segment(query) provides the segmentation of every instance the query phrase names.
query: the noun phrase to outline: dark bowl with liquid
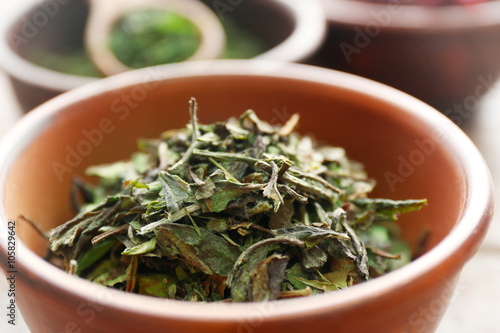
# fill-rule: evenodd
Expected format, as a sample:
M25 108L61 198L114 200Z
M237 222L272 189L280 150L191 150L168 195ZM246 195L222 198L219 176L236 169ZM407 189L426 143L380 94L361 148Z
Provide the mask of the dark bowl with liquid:
M321 49L317 64L323 66L352 73L384 83L406 92L434 106L459 125L463 125L477 111L480 100L492 87L500 75L500 5L500 1L483 2L464 6L431 6L407 5L401 0L391 0L386 3L349 0L321 0L329 22L329 30L327 40Z

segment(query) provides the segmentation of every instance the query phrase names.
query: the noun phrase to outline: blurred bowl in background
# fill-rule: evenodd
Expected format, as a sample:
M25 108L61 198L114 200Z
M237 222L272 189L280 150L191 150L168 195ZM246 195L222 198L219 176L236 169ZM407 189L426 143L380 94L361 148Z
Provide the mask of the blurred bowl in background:
M329 22L329 31L327 39L317 60L317 64L367 77L400 89L430 104L446 114L460 126L473 114L481 97L488 92L499 76L500 70L500 1L485 2L466 6L429 6L405 5L403 0L392 0L385 4L351 0L321 0L326 11Z
M99 75L86 57L83 48L83 34L89 8L85 0L29 0L10 21L4 23L0 35L0 65L8 74L23 110L28 111L45 101L61 93L96 80L93 76ZM214 10L225 27L228 38L232 40L227 56L233 58L253 58L291 62L304 62L311 58L322 44L326 34L327 24L323 9L317 0L262 0L225 2L221 1L201 0ZM59 70L47 69L62 66L61 58L70 54L72 62L66 65L73 74L64 73ZM36 58L48 63L41 66L32 61ZM48 60L46 54L53 54L58 56ZM253 41L259 45L249 45L248 40ZM236 35L234 31L239 31L240 35Z
M361 77L317 67L296 64L250 60L217 60L210 62L181 63L137 70L100 80L57 97L24 116L3 140L0 150L0 226L7 230L8 221L16 221L16 303L31 330L35 332L90 332L94 333L163 331L188 333L207 332L354 332L434 332L451 298L462 267L476 252L487 230L493 214L492 186L488 170L480 154L468 137L448 119L427 105L404 93ZM109 289L68 274L43 259L48 243L20 217L22 213L38 223L46 231L73 217L69 195L73 176L82 175L88 166L125 159L136 149L136 138L155 137L164 130L183 127L189 120L188 99L196 97L200 106L199 118L204 124L224 120L251 108L263 119L273 124L285 123L293 113L302 114L298 132L313 134L320 141L344 147L349 157L364 164L368 175L378 181L373 197L404 198L428 198L429 205L417 213L402 216L398 221L404 239L411 243L413 250L420 248L422 232L429 231L423 255L407 265L388 274L344 290L296 299L241 304L190 302L166 300ZM9 252L6 238L0 238L0 265L6 272Z

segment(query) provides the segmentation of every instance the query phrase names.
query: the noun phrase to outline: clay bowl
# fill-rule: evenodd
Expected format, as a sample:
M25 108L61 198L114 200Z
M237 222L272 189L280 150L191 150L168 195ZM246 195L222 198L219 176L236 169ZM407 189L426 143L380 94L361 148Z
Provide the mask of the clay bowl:
M486 94L498 78L500 71L500 1L494 1L465 6L426 7L413 5L404 5L401 0L392 1L388 4L343 0L322 0L329 22L329 33L317 63L324 66L360 75L390 85L406 92L434 106L447 115L456 123L460 125L464 124L477 110L481 97Z
M366 79L336 71L298 64L239 60L229 61L183 63L139 70L108 78L68 92L44 104L26 115L5 137L0 150L0 226L6 231L8 221L16 221L16 302L31 330L38 332L61 332L67 330L86 332L140 332L160 330L171 332L350 332L433 332L449 302L462 267L475 253L486 232L493 213L492 188L488 170L479 152L463 132L442 114L416 99L394 89ZM429 205L419 212L405 215L400 219L404 237L415 249L423 231L430 231L424 254L405 267L383 276L345 290L316 296L254 304L199 303L165 300L107 289L63 272L42 259L48 245L19 215L24 214L47 230L71 218L69 194L72 176L83 174L87 166L127 158L135 150L137 137L155 137L167 129L183 127L189 120L188 99L193 96L198 99L200 121L207 123L237 115L251 107L261 117L273 124L283 123L293 113L301 113L300 133L314 133L319 140L345 147L350 157L364 163L367 173L379 181L374 196L397 199L428 198ZM7 272L7 243L1 238L0 263Z
M40 50L63 54L71 50L82 48L83 42L83 33L88 12L87 0L45 0L41 1L25 0L25 4L5 22L0 30L0 66L8 73L16 94L23 110L28 111L43 102L61 93L95 80L91 78L63 73L41 67L27 60L32 53ZM320 3L316 0L303 1L297 0L213 1L209 0L202 0L213 9L223 22L229 19L237 23L242 30L247 31L259 38L267 50L255 58L295 62L306 62L322 44L326 34L327 22Z

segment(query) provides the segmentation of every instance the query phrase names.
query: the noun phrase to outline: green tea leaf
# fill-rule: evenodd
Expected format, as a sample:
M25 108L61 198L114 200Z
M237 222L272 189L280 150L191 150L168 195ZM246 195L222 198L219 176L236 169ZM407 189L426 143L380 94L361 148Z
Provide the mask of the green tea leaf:
M116 239L107 239L93 246L87 251L82 254L77 260L77 265L75 273L76 275L80 275L83 271L91 266L101 259L105 255L115 246L117 242Z
M112 287L117 284L121 284L127 281L126 270L127 266L121 262L117 262L111 259L107 259L100 262L85 278L91 281L108 287Z
M220 233L228 231L230 228L230 223L228 220L222 219L212 218L207 222L207 227L208 231L216 233Z
M341 233L328 229L309 226L298 225L288 228L284 228L273 230L273 234L277 237L283 237L297 239L303 241L307 246L308 249L320 243L324 240L328 238L338 238L343 239L350 240L350 237L346 234Z
M357 257L357 267L360 278L364 281L368 280L370 275L369 272L368 255L365 247L363 242L352 228L343 220L342 226L346 231L352 241L352 245L356 253Z
M354 204L362 208L368 209L372 209L376 212L377 216L376 220L383 221L396 221L399 215L405 213L418 210L427 205L427 199L419 200L404 200L396 201L388 199L377 199L361 198L354 200Z
M139 255L148 253L156 249L156 238L153 238L143 243L141 243L131 248L127 248L120 254L125 255Z
M149 155L144 153L139 152L132 154L132 158L131 160L133 164L133 166L137 174L140 175L152 168L152 163L151 163Z
M213 196L211 197L211 201L213 206L212 211L216 213L220 212L226 209L227 205L231 202L243 196L247 191L240 189L236 189L232 190L222 190L215 192Z
M316 246L309 248L301 249L302 259L301 263L305 269L319 268L326 264L328 260L328 255L324 250Z
M215 194L215 191L216 187L214 182L211 178L207 178L204 184L199 187L195 194L196 199L198 200L202 200L207 199L211 197Z
M280 250L289 246L303 247L304 243L296 239L280 238L272 238L257 242L242 252L237 261L234 263L233 268L228 278L227 284L231 289L231 295L234 302L248 301L252 298L251 293L253 272L256 267L267 258L272 255L274 251Z
M272 229L288 228L291 224L291 220L295 212L294 205L294 200L286 200L281 206L278 211L271 215L269 222L269 227Z
M301 263L297 263L293 265L293 266L286 270L285 274L286 280L287 280L297 289L304 289L308 286L302 282L301 279L307 280L310 278L308 273L307 273L300 264Z
M158 245L167 251L182 258L189 265L198 269L207 274L217 274L223 276L228 276L241 251L230 244L223 238L212 233L203 228L200 228L201 236L199 236L194 227L186 225L172 223L163 226L156 229L155 233L157 238Z
M302 278L298 278L303 284L312 288L319 290L323 292L335 291L336 290L341 289L341 287L333 282L329 281L307 280Z
M281 286L284 279L285 271L288 261L287 257L278 254L274 254L256 264L256 265L252 271L250 277L252 287L251 290L250 301L263 301L276 300L280 294Z
M173 276L157 273L152 274L139 274L137 278L139 288L138 293L144 295L149 295L162 298L175 298L177 281Z
M162 193L165 198L166 205L168 211L172 213L177 212L180 208L179 204L186 202L194 202L189 184L176 175L172 175L164 171L160 171L160 176L163 182L163 188Z
M132 172L133 168L130 162L114 162L116 163L97 166L93 166L86 169L86 174L90 176L97 176L103 179L113 180L111 181L122 179L132 179L137 177L136 173ZM127 175L132 175L132 177L128 178Z

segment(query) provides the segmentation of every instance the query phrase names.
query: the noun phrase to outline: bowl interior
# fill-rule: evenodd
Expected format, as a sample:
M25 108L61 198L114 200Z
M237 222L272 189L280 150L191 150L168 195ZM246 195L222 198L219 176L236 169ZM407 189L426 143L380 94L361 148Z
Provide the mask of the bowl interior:
M153 72L142 71L130 76L137 82L146 82L131 86L123 83L120 77L106 80L106 85L95 84L91 87L61 96L56 102L44 105L31 119L44 115L44 120L25 127L24 140L27 144L18 154L5 180L4 205L8 219L16 219L21 213L35 221L46 231L72 217L69 195L72 176L83 175L84 169L90 165L114 161L128 157L135 150L137 137L155 137L165 130L183 127L189 120L188 101L191 96L198 99L200 121L206 123L238 116L247 109L254 109L259 116L273 124L283 123L294 113L300 113L299 133L313 133L318 140L344 147L350 157L363 163L369 175L378 181L374 196L398 199L427 198L430 205L419 212L403 215L399 221L403 228L403 235L415 249L425 229L430 231L426 249L430 249L446 236L458 221L467 199L467 184L462 167L451 154L445 141L436 140L435 129L412 113L400 112L402 107L341 86L343 74L339 74L334 85L277 76L225 75L173 77L166 80L154 81L151 76ZM36 253L43 255L47 244L28 224L19 218L18 233L21 240ZM117 90L107 91L106 86L116 86ZM401 94L385 88L384 93ZM60 109L55 114L49 109Z

